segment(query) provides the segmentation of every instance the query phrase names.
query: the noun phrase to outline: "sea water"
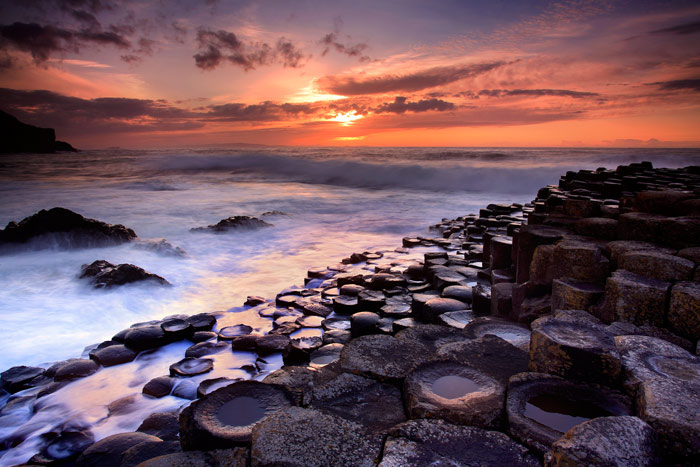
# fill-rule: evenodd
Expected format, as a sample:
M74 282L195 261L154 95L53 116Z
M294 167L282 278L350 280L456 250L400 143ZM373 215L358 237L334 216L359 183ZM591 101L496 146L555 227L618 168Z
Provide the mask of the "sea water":
M287 286L301 285L308 268L335 264L351 253L399 247L403 236L425 234L427 225L477 211L489 203L530 202L539 187L556 183L565 170L592 169L649 160L657 167L677 167L700 164L700 150L534 149L472 148L363 148L249 147L245 148L188 148L169 150L90 150L73 154L0 156L0 225L20 220L41 210L61 206L88 217L133 228L140 239L164 239L187 252L185 257L168 256L142 249L135 243L111 247L74 250L60 250L48 239L42 243L3 250L0 259L0 371L15 365L49 366L54 361L83 356L85 347L106 340L131 324L177 314L192 314L240 307L249 294L271 299ZM57 419L77 419L91 427L97 439L122 431L134 430L148 413L175 409L187 402L171 396L152 402L135 398L127 415L109 416L108 404L138 392L150 378L166 374L169 365L180 358L187 344L177 342L155 352L139 356L135 363L105 369L44 398L51 408L31 417L21 413L0 420L0 440L21 428L30 434L20 446L0 453L0 465L10 465L30 458L41 430L54 428ZM139 283L111 289L95 289L79 276L81 265L98 260L135 264L172 282L171 288ZM235 215L259 216L272 210L285 213L262 217L275 226L259 230L215 234L189 231ZM255 360L253 353L218 354L213 377L227 375L246 376L240 367ZM264 331L257 318L243 313L227 324L247 324ZM76 404L76 393L84 398Z

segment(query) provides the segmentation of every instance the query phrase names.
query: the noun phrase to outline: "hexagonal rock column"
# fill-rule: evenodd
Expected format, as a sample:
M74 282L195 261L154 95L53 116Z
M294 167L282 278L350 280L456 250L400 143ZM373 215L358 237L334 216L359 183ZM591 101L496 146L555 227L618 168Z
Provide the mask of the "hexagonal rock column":
M604 288L597 284L588 283L567 277L553 280L552 285L551 307L553 311L570 309L583 310L587 311L593 306L597 304L604 294Z
M594 239L586 240L582 237L574 239L565 239L559 242L555 246L553 256L554 267L554 278L567 277L587 282L600 283L604 282L609 273L609 261L603 253L603 249Z
M416 312L416 317L420 320L427 323L436 323L438 320L438 316L443 313L453 311L466 310L470 309L469 305L456 299L436 297L429 300L421 307Z
M395 335L397 340L408 345L415 344L423 346L429 354L424 356L422 361L426 361L434 358L434 353L444 345L456 342L462 342L471 337L461 329L440 325L420 324L401 331Z
M525 447L515 442L506 435L495 431L488 431L474 427L453 425L442 420L421 419L408 421L395 427L390 433L384 445L383 457L379 467L394 467L436 465L462 465L466 466L481 465L519 467L533 467L541 465L540 460Z
M221 388L192 403L180 415L180 442L184 450L209 450L221 448L228 448L249 443L253 427L265 418L278 411L294 403L286 391L279 386L252 381L242 381Z
M664 247L654 244L646 242L630 240L615 240L617 241L608 242L605 248L609 255L613 267L616 267L618 261L621 256L628 252L643 250L648 250L666 254L675 254L676 250Z
M692 279L695 263L690 260L676 256L652 250L637 250L624 253L618 260L618 267L636 274L662 281L682 281Z
M490 265L492 269L507 269L511 267L512 263L512 257L513 243L512 238L501 236L496 236L491 239L490 246Z
M658 465L656 455L656 434L650 426L638 418L630 416L600 417L575 426L560 439L553 444L551 449L545 456L545 467L560 467L577 465L616 466L620 465L642 467Z
M455 362L445 361L441 362L429 362L418 367L407 376L404 385L405 404L410 418L439 418L453 423L488 428L497 428L501 426L505 396L505 386L496 380L474 369Z
M518 373L527 372L529 360L528 353L516 347L497 336L488 334L480 338L445 344L439 347L436 354L437 358L458 362L481 372L507 385L510 377Z
M605 304L594 314L607 323L618 321L630 322L636 325L664 326L668 290L672 284L641 276L624 270L618 270L606 281L605 292Z
M508 432L517 440L541 453L547 452L555 442L574 426L591 419L603 416L631 415L631 400L623 394L611 389L568 380L556 376L539 373L522 373L511 377L507 393L506 410L508 421Z
M679 282L672 287L668 315L668 320L673 330L678 334L694 341L700 340L700 283L696 282Z
M539 225L525 225L520 228L517 241L518 246L514 256L516 261L516 282L521 283L527 281L529 277L530 265L534 251L540 245L546 245L555 243L565 235L567 230Z
M396 424L406 421L403 402L400 391L397 387L359 376L346 373L343 373L325 384L314 387L310 407L339 416L353 422L359 423L372 432L384 432Z
M463 330L466 335L473 339L479 338L489 334L494 335L503 339L515 346L529 352L531 331L527 326L509 321L505 319L494 317L482 317L474 320L467 325Z
M637 416L648 423L658 434L661 453L669 462L700 463L700 363L700 358L666 341L656 338L644 336L617 336L616 342L621 354L625 387L637 399Z
M495 316L507 317L511 315L512 309L512 299L514 283L504 282L502 283L494 284L491 289L491 314Z
M382 436L368 434L363 426L334 415L311 409L290 407L267 418L253 428L251 451L251 466L290 465L320 467L331 465L375 467L381 454Z
M553 315L535 320L531 325L532 333L530 343L530 358L529 367L530 371L557 375L566 378L592 382L597 384L614 385L618 382L621 370L620 358L615 343L613 334L608 331L604 325L594 323L584 318L578 319L560 319Z
M661 215L638 212L632 212L619 215L618 221L618 238L625 240L632 240L662 243L663 231L662 222L667 218Z
M403 341L387 335L370 335L360 337L352 340L343 348L339 362L343 371L353 373L387 382L401 382L413 368L429 358L426 346L410 341Z

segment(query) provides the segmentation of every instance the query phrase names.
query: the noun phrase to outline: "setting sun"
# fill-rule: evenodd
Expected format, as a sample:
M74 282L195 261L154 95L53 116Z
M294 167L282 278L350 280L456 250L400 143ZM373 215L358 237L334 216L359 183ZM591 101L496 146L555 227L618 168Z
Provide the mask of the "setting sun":
M349 126L355 121L365 117L356 113L356 111L350 111L352 112L341 113L335 114L337 115L330 120L340 122L344 125Z

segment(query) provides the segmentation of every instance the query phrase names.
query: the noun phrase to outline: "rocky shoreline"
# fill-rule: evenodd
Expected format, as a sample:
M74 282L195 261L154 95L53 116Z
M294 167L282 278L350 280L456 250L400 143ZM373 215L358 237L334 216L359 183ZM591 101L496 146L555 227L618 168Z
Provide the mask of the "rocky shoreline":
M646 163L567 173L556 186L543 187L529 205L490 205L475 214L444 221L432 227L433 237L406 238L396 251L354 253L335 266L309 270L304 287L286 289L271 302L250 296L244 308L274 321L271 332L258 336L249 325L224 323L219 313L172 317L132 326L92 349L90 358L61 362L48 369L16 367L2 373L0 383L11 395L0 411L0 420L19 408L39 411L41 398L105 367L128 363L140 354L183 339L192 342L183 359L170 365L170 375L154 378L141 388L148 397L174 396L195 401L178 413L154 413L136 431L114 435L95 442L89 430L69 426L45 433L39 453L24 465L207 466L232 465L521 465L687 465L700 463L700 227L700 167L656 169ZM233 351L254 351L258 357L247 381L220 378L189 384L189 378L212 371L214 354ZM264 370L267 360L281 354L285 366L270 373ZM1 442L8 448L24 441L20 432ZM428 247L421 259L414 254Z

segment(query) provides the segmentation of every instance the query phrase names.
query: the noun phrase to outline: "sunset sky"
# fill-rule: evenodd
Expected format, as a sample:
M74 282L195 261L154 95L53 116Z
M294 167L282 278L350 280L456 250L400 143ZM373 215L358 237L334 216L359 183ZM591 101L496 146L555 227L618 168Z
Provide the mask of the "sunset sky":
M0 4L0 108L31 124L54 127L58 137L82 148L116 146L139 147L245 143L283 145L700 147L700 3L696 1L603 0L538 1L398 0L348 1L292 0L240 1L210 0L3 0Z

